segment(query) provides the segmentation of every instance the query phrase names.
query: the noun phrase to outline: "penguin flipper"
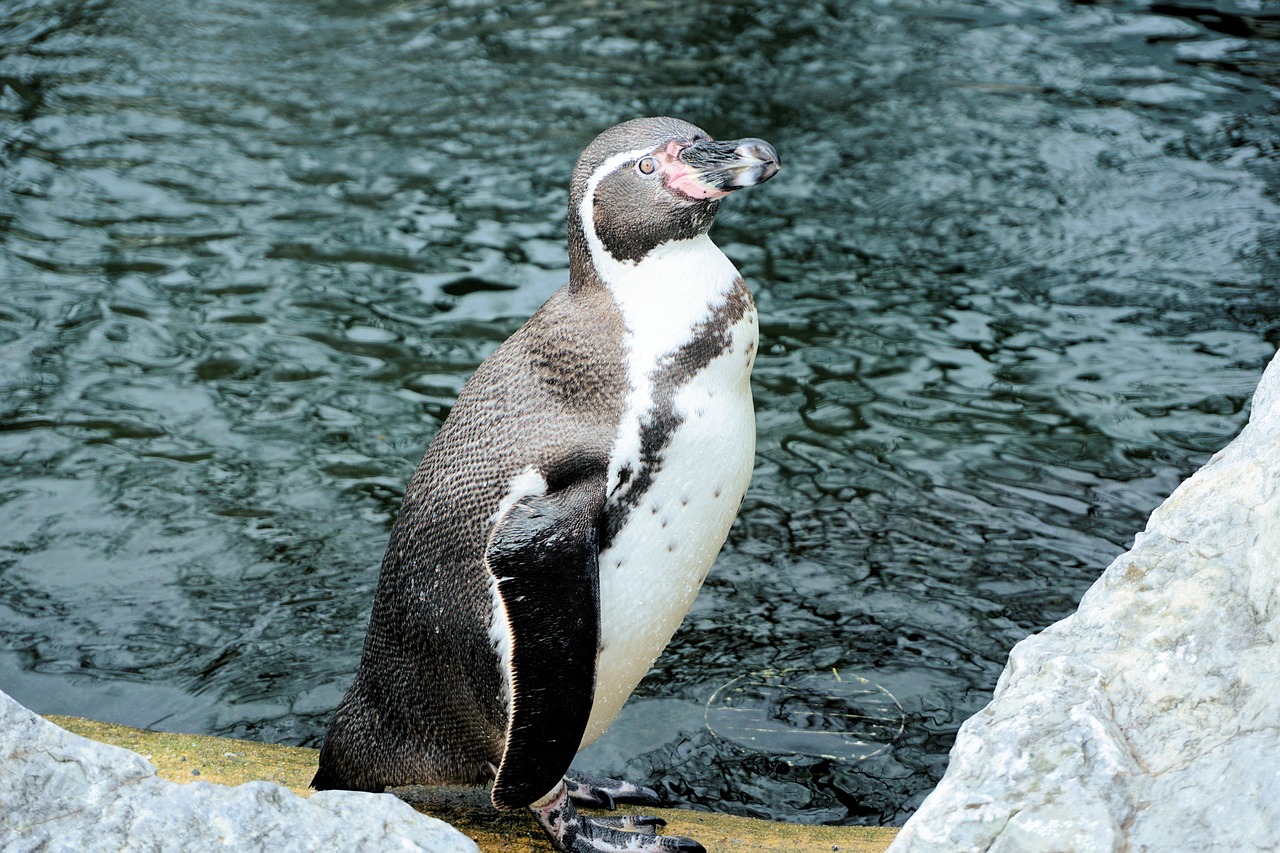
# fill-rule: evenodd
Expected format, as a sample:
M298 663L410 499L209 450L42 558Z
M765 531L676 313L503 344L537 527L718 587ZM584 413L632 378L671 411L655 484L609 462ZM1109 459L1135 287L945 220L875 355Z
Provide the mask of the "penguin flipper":
M486 551L486 564L497 581L497 590L505 612L509 640L511 701L504 751L491 795L498 808L518 808L540 799L559 784L582 740L593 704L596 660L600 634L597 520L604 502L604 479L591 476L545 494L522 497L506 513L494 531Z

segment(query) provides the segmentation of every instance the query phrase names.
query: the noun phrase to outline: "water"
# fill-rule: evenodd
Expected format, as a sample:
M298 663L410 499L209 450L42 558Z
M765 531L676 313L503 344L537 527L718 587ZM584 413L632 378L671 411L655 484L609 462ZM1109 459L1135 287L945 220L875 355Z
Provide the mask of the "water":
M738 523L693 613L608 736L583 757L583 766L655 784L671 802L777 819L842 823L901 823L938 780L959 723L985 705L1011 645L1065 615L1165 495L1244 425L1250 391L1279 342L1280 18L1262 2L785 3L742 0L714 4L220 0L180 7L126 0L0 4L0 687L32 708L153 727L315 745L354 670L382 549L406 479L473 367L566 279L563 227L567 177L578 152L597 131L631 115L677 114L724 136L758 135L778 145L786 170L772 183L728 200L713 234L756 289L763 338L755 378L759 428L758 469ZM754 734L724 730L725 700L764 717Z

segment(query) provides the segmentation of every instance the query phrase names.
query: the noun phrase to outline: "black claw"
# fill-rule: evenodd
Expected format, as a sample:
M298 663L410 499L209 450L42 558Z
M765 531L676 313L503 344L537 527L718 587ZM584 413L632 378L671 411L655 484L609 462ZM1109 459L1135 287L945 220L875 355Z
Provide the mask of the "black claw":
M661 804L657 792L651 788L635 785L622 780L593 776L571 770L566 775L571 798L580 806L613 809L620 804L631 804L655 806Z
M658 829L666 826L666 821L656 816L625 815L591 818L580 815L574 805L574 800L591 802L604 801L612 803L620 791L625 790L629 796L638 791L649 791L625 783L578 775L566 779L548 803L529 808L548 836L556 850L562 853L596 853L619 850L688 853L706 853L705 848L692 839L657 835ZM600 796L603 788L610 788L607 799Z
M642 805L659 805L660 801L659 796L657 791L651 788L643 786L637 786L638 790L637 794L633 795L629 802Z

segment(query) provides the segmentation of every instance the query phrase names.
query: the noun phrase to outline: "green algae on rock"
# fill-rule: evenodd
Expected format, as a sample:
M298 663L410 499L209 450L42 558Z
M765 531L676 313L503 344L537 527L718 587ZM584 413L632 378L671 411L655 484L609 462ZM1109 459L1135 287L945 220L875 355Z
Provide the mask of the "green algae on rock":
M317 750L207 736L149 731L75 717L49 716L51 721L73 733L101 742L124 747L146 756L156 767L161 778L177 782L201 781L237 785L256 780L271 780L304 796L311 794L308 784L317 764ZM718 814L674 809L625 808L629 811L656 814L668 822L667 832L697 838L710 851L732 851L736 853L883 853L898 833L894 827L818 826L786 824ZM397 790L396 794L420 811L445 821L476 841L483 853L545 853L550 848L538 827L523 811L500 812L492 808L483 789L444 787L414 787Z

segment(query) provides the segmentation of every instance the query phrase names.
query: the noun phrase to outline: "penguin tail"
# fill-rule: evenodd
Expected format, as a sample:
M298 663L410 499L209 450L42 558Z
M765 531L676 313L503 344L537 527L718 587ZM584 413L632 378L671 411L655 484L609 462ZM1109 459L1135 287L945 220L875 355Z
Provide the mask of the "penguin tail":
M316 791L333 790L364 790L358 786L348 783L330 767L326 766L322 763L310 783L310 787Z
M330 790L347 790L379 793L385 790L386 784L378 784L372 780L378 775L367 770L363 772L356 768L355 773L345 762L336 759L332 754L332 750L325 748L321 751L318 769L309 786L317 791ZM326 747L330 746L327 738Z
M360 706L358 699L349 694L340 705L330 726L319 754L318 769L309 785L317 791L328 790L347 790L381 792L386 787L371 784L371 780L378 775L366 757L378 754L366 741L367 729L359 724L363 715L357 712Z
M346 775L339 770L331 754L330 743L332 732L326 740L325 747L321 750L318 769L311 781L310 787L318 791L329 790L351 790L358 789L358 786L354 786L346 779Z
M313 777L310 783L311 788L318 791L340 789L344 788L333 773L327 768L321 767Z

